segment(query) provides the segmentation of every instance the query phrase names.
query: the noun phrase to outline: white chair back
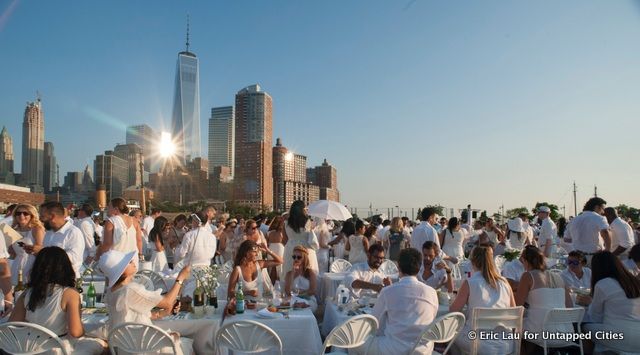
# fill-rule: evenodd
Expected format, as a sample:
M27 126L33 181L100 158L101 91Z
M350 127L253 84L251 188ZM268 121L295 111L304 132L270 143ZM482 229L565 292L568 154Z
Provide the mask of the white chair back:
M177 354L177 348L171 336L166 332L157 326L135 323L122 323L111 330L108 336L108 342L110 349L112 355L116 355L118 351L130 353L157 353L161 352L166 353L167 350L171 349L173 354Z
M8 322L0 325L0 348L11 354L36 354L45 353L50 354L57 350L64 355L68 354L64 345L59 337L50 330L40 325L24 322Z
M167 287L165 279L158 273L150 270L141 270L136 273L143 275L147 277L153 282L154 288L155 289L161 289L164 291L162 292L168 291L168 287Z
M334 346L348 349L358 347L365 343L365 342L369 336L374 336L378 326L376 318L370 315L358 315L347 320L333 329L326 338L323 347L322 355L323 355L328 347Z
M395 263L391 260L386 260L380 265L379 269L382 273L388 276L391 275L398 274L399 272L398 268Z
M427 346L429 342L440 343L444 343L449 342L443 354L446 354L465 323L465 315L459 312L452 312L438 318L420 335L413 349L409 354L417 354L418 348L421 346Z
M147 276L142 274L138 273L133 276L133 280L131 281L141 284L145 287L145 289L153 291L155 289L153 281Z
M583 320L585 310L581 307L576 307L574 308L555 308L549 311L545 317L543 324L543 330L554 331L556 330L558 325L567 325L572 328L577 323L577 334L581 334L581 323ZM541 345L536 341L538 344L543 346L545 355L546 355L549 347L557 348L562 347L576 346L580 348L580 353L584 354L582 341L580 338L578 344L570 341L556 340L549 340L543 339Z
M224 324L218 331L215 337L215 342L220 355L222 346L223 347L234 351L248 353L264 352L268 350L277 350L279 354L282 354L282 343L278 335L269 327L261 323L250 320L243 320Z
M330 268L330 272L335 273L341 273L350 271L352 264L349 262L343 259L337 259L331 264Z
M498 327L503 327L517 334L521 334L522 328L524 308L521 306L518 307L508 308L487 308L477 307L473 309L471 321L471 329L476 331L481 330L492 330ZM520 353L521 336L514 340L514 353L517 355ZM478 346L478 341L477 338L472 341L471 354L473 355L477 354Z

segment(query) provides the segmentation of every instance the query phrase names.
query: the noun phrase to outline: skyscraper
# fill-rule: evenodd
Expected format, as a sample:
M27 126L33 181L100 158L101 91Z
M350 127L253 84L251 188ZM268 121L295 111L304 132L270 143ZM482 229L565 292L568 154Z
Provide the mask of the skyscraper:
M208 142L209 170L210 174L214 172L214 167L222 166L230 169L231 178L233 177L235 150L235 127L234 106L225 106L223 107L216 107L212 108L211 115L209 122Z
M172 121L172 137L176 144L176 152L178 159L182 164L191 159L198 157L202 157L200 139L200 112L199 89L199 65L198 60L195 54L189 51L189 28L187 24L187 33L186 50L179 53L176 70L175 90L174 99Z
M273 208L272 144L272 98L256 84L242 89L236 94L235 107L235 146L236 152L234 178L234 198L238 203L249 205L255 208L265 207L268 211Z
M128 181L128 167L129 163L127 161L116 156L113 151L105 151L104 155L97 155L94 163L95 181L96 187L103 185L106 190L106 197L109 201L114 198L123 196L124 189L129 186Z
M307 169L307 181L320 187L320 199L325 200L340 201L340 196L337 184L337 172L336 168L332 166L324 159L323 163L319 166Z
M0 175L3 175L7 173L14 173L14 162L13 143L12 139L7 130L5 126L0 133Z
M38 97L35 102L28 102L25 110L23 124L22 151L22 160L21 181L23 185L31 187L33 192L41 192L43 187L44 161L44 116L40 97Z
M134 143L130 144L117 144L114 149L114 155L128 162L128 175L127 184L126 188L130 186L140 186L142 179L140 168L140 163L144 161L144 157L142 152L142 148L138 145Z
M57 163L54 150L54 146L52 142L44 142L44 153L43 176L43 187L45 192L52 192L57 185Z
M294 153L282 145L280 138L276 139L276 145L272 150L273 154L274 208L276 211L283 212L288 210L293 202L297 200L302 200L306 204L319 200L319 186L307 182L307 158L303 155Z
M157 168L151 158L152 155L157 156L157 152L154 152L154 148L156 150L159 143L159 136L152 128L145 124L141 124L127 127L126 140L126 144L137 144L142 149L142 153L144 157L144 170L149 173L154 167Z

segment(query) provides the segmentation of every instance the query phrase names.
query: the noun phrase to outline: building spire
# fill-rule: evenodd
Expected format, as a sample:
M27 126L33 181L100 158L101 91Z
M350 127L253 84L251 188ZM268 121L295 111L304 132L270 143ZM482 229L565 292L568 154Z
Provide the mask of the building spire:
M189 44L190 46L189 39L189 14L187 14L187 23L186 40L186 52L189 52Z

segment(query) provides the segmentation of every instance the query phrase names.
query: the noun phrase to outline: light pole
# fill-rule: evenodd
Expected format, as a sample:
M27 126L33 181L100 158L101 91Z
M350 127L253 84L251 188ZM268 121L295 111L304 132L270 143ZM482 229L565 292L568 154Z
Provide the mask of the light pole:
M396 205L395 208L396 208L398 213L397 212L397 217L400 217L400 210L398 205Z
M140 169L141 187L141 207L142 215L145 216L146 214L146 200L144 182L144 164L142 160L140 160L139 165Z

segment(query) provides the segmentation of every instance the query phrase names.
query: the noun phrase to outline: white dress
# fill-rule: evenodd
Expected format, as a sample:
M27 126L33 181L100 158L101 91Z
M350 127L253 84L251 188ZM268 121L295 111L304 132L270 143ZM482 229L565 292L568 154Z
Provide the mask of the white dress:
M361 235L351 235L348 239L350 244L349 257L349 261L352 265L357 263L366 262L367 260L367 255L363 245L363 240L365 237Z
M300 275L293 280L293 285L291 285L292 290L296 284L300 293L304 293L309 290L310 286L310 281L306 278ZM317 308L317 301L315 295L310 297L307 299L300 299L309 305L312 312L315 312Z
M113 244L112 249L126 253L134 251L138 253L136 233L136 230L133 224L127 228L123 218L119 216L113 216L109 218L114 227L113 232ZM133 258L134 262L138 269L138 263L139 259L136 257Z
M477 307L492 308L506 308L510 307L511 301L511 296L510 287L506 281L499 280L495 289L490 286L483 277L481 272L476 272L468 279L469 287L469 291L466 323L460 334L468 334L471 329L471 320L472 310ZM504 354L513 352L514 344L512 340L478 340L478 354ZM455 346L469 353L471 348L471 340L466 336L458 336L455 341Z
M18 242L11 244L13 249L16 254L14 261L11 268L11 277L12 285L17 285L18 281L18 274L21 269L23 273L23 283L26 287L28 281L35 257L34 255L27 254L22 247L17 244ZM35 241L32 235L31 230L24 232L19 232L23 237L19 242L22 242L26 245L33 245Z
M318 241L315 233L305 228L301 228L299 232L295 232L285 221L285 228L288 240L285 246L284 257L284 266L280 275L280 279L284 280L287 271L292 269L293 260L292 259L293 249L298 245L304 246L307 250L311 269L318 273L318 267L316 251L319 247Z
M269 248L272 252L276 254L282 258L284 257L285 248L284 244L280 243L269 243ZM277 275L281 275L282 273L282 264L279 265L275 267L276 269Z
M464 250L463 245L465 237L461 229L452 233L448 228L445 232L442 249L444 253L450 256L455 257L460 261L464 256Z
M260 266L258 262L256 262L256 269L257 271L256 278L251 281L245 280L240 266L236 266L239 276L239 278L242 282L242 287L246 297L253 298L252 296L248 296L245 294L249 291L258 290L258 299L264 295L264 291L270 289L270 281L268 281L268 276L264 274L266 270L263 270Z
M158 251L154 249L152 252L151 261L150 259L151 265L151 267L154 272L161 272L167 268L168 267L168 263L165 251Z

